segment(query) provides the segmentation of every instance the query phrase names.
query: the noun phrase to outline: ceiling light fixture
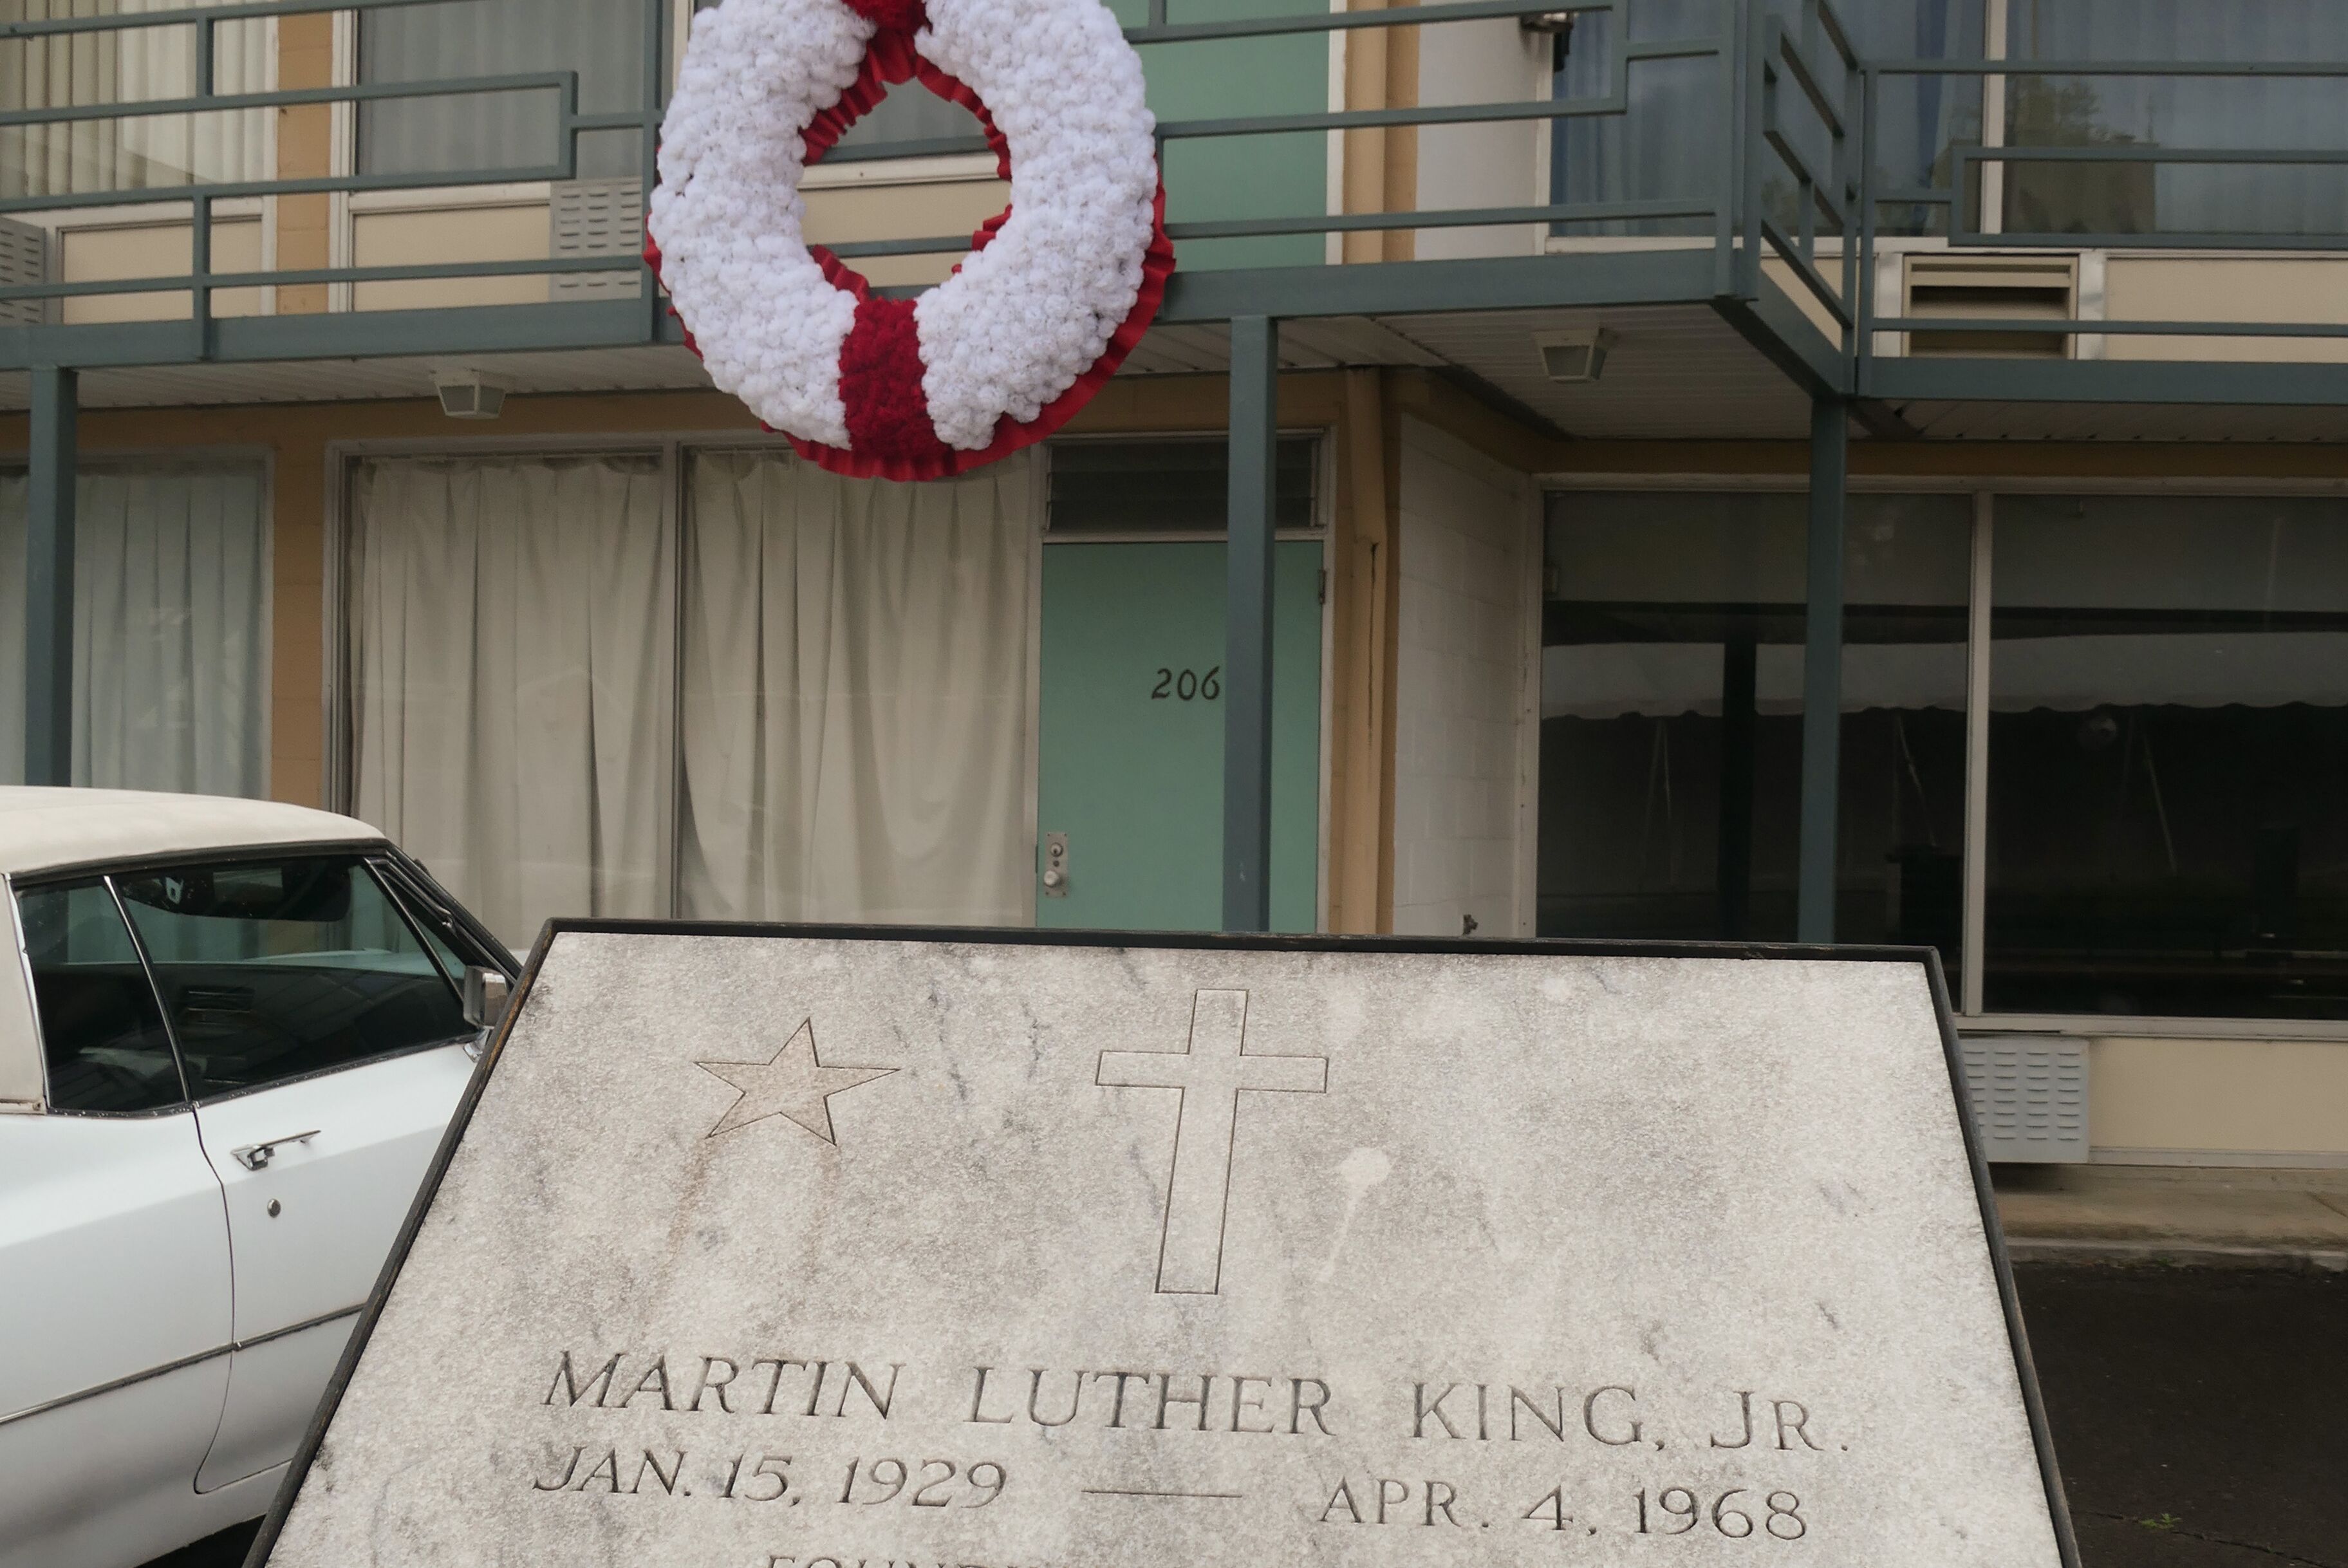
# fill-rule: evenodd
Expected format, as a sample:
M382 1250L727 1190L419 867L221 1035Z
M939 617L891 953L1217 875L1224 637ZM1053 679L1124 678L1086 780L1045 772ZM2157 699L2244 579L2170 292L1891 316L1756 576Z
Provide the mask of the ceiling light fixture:
M1537 333L1533 339L1541 357L1544 372L1551 380L1567 384L1587 384L1598 381L1616 336L1611 330L1602 328Z

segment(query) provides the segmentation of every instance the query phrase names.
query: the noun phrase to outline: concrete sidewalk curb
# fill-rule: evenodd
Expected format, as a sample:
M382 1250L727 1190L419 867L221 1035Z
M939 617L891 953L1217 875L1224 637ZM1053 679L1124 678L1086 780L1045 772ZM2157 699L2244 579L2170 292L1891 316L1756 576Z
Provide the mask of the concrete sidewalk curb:
M2017 1264L2137 1264L2227 1269L2280 1269L2311 1273L2348 1273L2348 1250L2290 1245L2249 1246L2198 1242L2188 1239L2125 1241L2008 1236L2006 1245L2010 1258Z

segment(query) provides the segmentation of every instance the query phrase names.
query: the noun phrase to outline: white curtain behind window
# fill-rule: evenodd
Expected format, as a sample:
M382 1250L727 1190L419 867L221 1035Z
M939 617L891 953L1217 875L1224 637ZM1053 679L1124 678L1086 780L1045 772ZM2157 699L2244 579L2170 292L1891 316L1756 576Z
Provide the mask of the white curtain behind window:
M268 549L261 469L241 465L84 471L77 496L73 782L77 785L259 797L266 793L268 745ZM0 781L24 777L24 594L27 483L18 472L0 478Z
M947 923L1023 923L1031 918L1032 830L1028 679L1037 522L1036 463L1025 455L956 481L913 485L842 480L786 455L705 454L694 461L685 573L681 913L696 917Z
M269 110L257 109L189 116L153 116L0 129L0 196L46 195L269 178ZM0 109L48 108L194 96L195 28L167 26L0 41ZM269 30L266 22L245 19L217 26L214 89L221 93L260 92L270 87ZM21 22L187 9L224 0L0 0L0 21Z
M354 478L349 572L353 794L355 812L401 842L517 951L550 915L656 915L665 913L675 567L656 459L601 457L472 460L389 460L363 463Z

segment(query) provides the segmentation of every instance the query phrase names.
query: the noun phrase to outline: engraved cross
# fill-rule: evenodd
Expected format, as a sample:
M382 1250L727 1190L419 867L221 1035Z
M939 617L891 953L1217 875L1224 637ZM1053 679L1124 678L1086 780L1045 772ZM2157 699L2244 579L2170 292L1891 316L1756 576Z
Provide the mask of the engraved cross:
M1217 1294L1239 1099L1242 1091L1325 1092L1327 1063L1324 1057L1252 1054L1245 1048L1247 991L1201 990L1196 993L1190 1037L1183 1051L1104 1051L1099 1054L1096 1082L1102 1087L1173 1088L1181 1096L1156 1289L1159 1294Z

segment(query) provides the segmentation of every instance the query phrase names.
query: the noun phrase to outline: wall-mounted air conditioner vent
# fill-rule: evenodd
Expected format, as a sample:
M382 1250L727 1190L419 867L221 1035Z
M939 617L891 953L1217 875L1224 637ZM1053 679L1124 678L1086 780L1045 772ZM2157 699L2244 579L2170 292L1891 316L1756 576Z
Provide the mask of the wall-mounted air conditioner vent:
M1969 1096L1984 1159L1993 1162L2036 1163L2085 1163L2089 1160L2087 1042L2084 1039L2041 1036L1967 1036L1961 1041Z
M48 282L48 234L44 229L11 220L0 219L0 286L38 285ZM0 300L0 325L37 325L48 320L48 301L37 299Z
M1949 255L1912 255L1907 260L1905 315L1910 318L1942 317L1976 320L2068 321L2076 317L2078 282L2076 258ZM1913 356L2063 358L2074 356L2074 335L2055 332L1935 332L1921 330L1910 332L1908 351Z
M634 266L644 247L642 181L632 178L559 182L552 186L550 205L550 255L555 258L597 257L624 258L630 265L625 272L558 273L550 278L550 298L557 302L638 297L641 275Z

